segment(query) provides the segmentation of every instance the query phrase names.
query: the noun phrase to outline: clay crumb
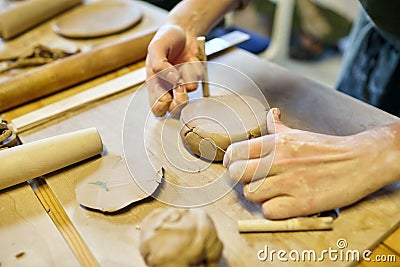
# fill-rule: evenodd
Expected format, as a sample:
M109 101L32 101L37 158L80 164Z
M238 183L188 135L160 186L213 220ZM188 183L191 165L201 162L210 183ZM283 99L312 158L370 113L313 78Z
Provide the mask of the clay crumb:
M25 252L21 252L17 254L16 253L15 258L18 258L16 259L21 258L25 255Z

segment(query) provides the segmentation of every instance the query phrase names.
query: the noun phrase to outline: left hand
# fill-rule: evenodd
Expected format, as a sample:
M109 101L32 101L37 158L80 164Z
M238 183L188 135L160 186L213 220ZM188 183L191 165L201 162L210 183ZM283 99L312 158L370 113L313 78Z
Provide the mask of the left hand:
M180 69L175 68L177 64L199 61L198 54L198 49L196 36L177 25L166 24L160 28L148 46L148 54L146 58L146 68L147 84L151 109L156 116L161 117L165 115L168 111L171 112L178 106L185 103L188 99L187 92L194 91L197 87L197 81L203 74L203 70L198 67L202 64L191 64L181 65Z
M251 201L262 204L262 209L265 216L270 219L279 219L312 214L349 205L384 186L398 176L398 171L388 165L393 154L394 145L392 140L385 135L385 129L374 129L351 136L332 136L289 128L280 121L280 111L275 108L269 111L267 118L268 135L232 144L226 151L223 164L228 170L232 179L245 183L244 190L245 197Z

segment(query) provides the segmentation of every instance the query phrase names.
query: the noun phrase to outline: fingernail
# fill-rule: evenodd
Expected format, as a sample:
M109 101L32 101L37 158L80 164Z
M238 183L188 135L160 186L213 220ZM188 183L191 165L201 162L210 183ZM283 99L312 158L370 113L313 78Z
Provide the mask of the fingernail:
M229 147L228 148L225 152L223 160L223 165L225 168L229 168L228 167L230 163L230 152L231 154Z
M253 193L257 191L261 186L265 180L265 178L263 179L261 179L253 181L254 177L251 182L248 186L248 191L249 193Z
M175 72L171 71L167 73L166 78L169 82L173 84L177 83L180 78L179 75Z
M160 117L164 116L165 115L167 111L169 106L169 102L163 102L157 101L152 107L152 111L155 116Z
M273 111L272 111L275 117L278 117L280 120L281 116L281 113L279 108L273 108Z
M173 92L175 96L176 93L180 95L183 94L187 94L186 86L183 84L183 80L181 78L173 88Z
M166 103L167 103L167 104L172 102L173 101L172 97L171 99L167 99L161 98L158 100L158 103L164 103L162 104Z
M225 154L223 160L223 164L224 168L227 168L228 162L228 160L226 156L225 155L227 154Z
M177 86L173 88L174 95L176 93L181 94L185 94L187 93L186 88L184 85L180 84L177 85Z

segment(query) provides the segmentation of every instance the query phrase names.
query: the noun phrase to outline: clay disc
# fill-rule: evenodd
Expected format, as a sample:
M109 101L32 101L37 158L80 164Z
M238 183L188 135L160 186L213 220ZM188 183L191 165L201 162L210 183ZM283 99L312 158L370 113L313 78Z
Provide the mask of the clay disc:
M57 33L63 36L73 38L88 38L99 37L120 32L129 28L139 22L142 16L142 13L134 2L135 1L123 0L116 0L112 1L108 0L101 0L77 7L70 12L62 16L53 23L53 30Z
M184 143L189 150L196 155L211 161L221 161L228 146L232 143L252 138L258 137L266 133L266 108L258 99L248 96L241 96L233 95L214 96L205 98L201 98L190 101L181 111L181 129L180 134Z

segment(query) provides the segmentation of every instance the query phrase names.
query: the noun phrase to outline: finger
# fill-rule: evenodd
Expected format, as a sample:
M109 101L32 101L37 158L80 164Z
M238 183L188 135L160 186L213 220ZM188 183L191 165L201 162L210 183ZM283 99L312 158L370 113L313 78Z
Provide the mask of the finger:
M280 119L281 117L281 113L279 109L277 108L272 108L267 114L267 130L268 134L273 134L278 133L285 132L290 130L290 128L285 125Z
M234 181L238 181L242 183L248 183L260 179L267 177L271 167L273 158L273 154L266 155L268 156L249 160L242 160L236 161L231 164L228 169L230 176Z
M165 115L172 101L172 96L164 86L156 77L153 78L146 81L147 90L148 90L150 106L152 111L154 115L160 117Z
M269 219L285 219L293 217L304 216L312 214L319 211L314 210L307 205L303 199L299 199L291 196L280 196L273 198L266 201L262 204L262 210L265 217Z
M156 77L168 82L168 83L173 84L177 84L180 79L181 79L179 71L168 61L166 57L162 57L162 55L158 56L153 54L157 54L157 52L153 52L153 53L148 55L148 59L146 65L150 66L146 69L147 73L147 77L148 79L152 79Z
M198 88L198 81L200 80L203 75L204 71L202 69L201 63L199 62L188 62L190 63L185 63L179 66L179 72L182 78L186 88L188 91L192 91Z
M178 27L171 27L165 28L161 28L151 42L148 47L148 53L146 62L146 66L148 71L148 79L152 75L157 74L159 78L163 79L167 81L172 84L175 84L179 81L180 77L179 71L170 63L170 59L176 57L173 52L177 53L184 49L185 42L184 35ZM174 45L174 50L169 46L169 42L164 39L166 39L166 35Z
M281 190L273 186L278 178L273 176L248 183L243 186L243 191L244 195L248 200L253 202L256 203L262 203L270 199L283 195Z
M151 110L155 116L160 117L164 116L167 112L168 111L173 100L171 95L167 92L164 93L164 94L154 101Z
M186 89L186 87L182 84L180 84L173 89L173 95L174 97L169 107L169 112L177 115L178 114L179 114L181 110L187 102L188 100L188 95Z
M149 100L151 109L154 115L160 117L164 116L168 110L171 100L172 102L172 97L161 82L156 76L152 76L146 79L146 85L149 96ZM150 67L149 59L147 56L146 61L146 69L147 77L151 76L152 71Z
M272 135L266 136L256 138L235 143L231 144L226 151L223 161L223 167L228 168L231 163L237 161L242 160L253 159L263 157L270 153L274 151L275 145L274 138L276 137Z
M168 49L164 45L160 45L161 42L153 41L148 48L148 54L146 58L146 69L147 79L152 78L153 75L157 74L165 80L169 81L173 84L179 80L179 73L168 60Z

